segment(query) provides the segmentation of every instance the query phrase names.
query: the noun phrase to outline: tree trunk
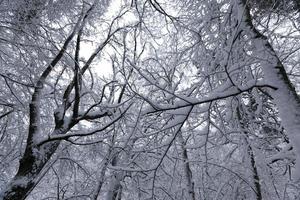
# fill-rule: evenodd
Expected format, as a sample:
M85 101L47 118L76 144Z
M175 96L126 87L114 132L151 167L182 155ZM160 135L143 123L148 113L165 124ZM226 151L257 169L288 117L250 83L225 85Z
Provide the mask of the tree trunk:
M19 168L17 173L13 179L9 184L3 191L0 197L1 200L24 200L30 193L38 182L40 173L45 165L49 160L52 155L56 150L59 145L59 142L52 142L44 145L39 148L34 148L27 146L24 154L20 162ZM43 150L41 151L41 147Z
M241 135L242 134L243 134L245 143L247 148L247 152L250 159L250 163L252 170L253 175L252 175L255 188L256 192L256 200L262 200L262 192L261 187L260 180L257 168L253 150L248 140L249 138L248 133L245 126L246 121L247 120L242 118L241 113L239 108L237 108L237 115L239 122L240 127L242 131Z
M280 118L283 126L293 146L296 156L296 167L295 172L293 176L297 179L300 177L300 132L299 134L300 126L300 99L293 86L290 80L282 63L271 45L266 37L260 33L252 23L252 18L250 13L250 9L246 3L246 0L240 0L238 10L243 18L240 23L242 31L243 31L251 37L253 38L253 44L255 48L254 53L256 57L260 59L261 66L264 73L265 79L267 83L277 88L276 90L271 90L270 93L278 109Z
M195 192L194 188L194 184L192 171L190 165L188 157L188 153L186 148L185 147L185 143L183 138L181 134L181 132L178 136L179 140L181 144L183 153L184 171L187 182L188 192L188 199L191 200L196 200Z
M257 169L253 150L250 144L248 142L248 149L247 151L249 155L251 163L251 165L253 172L253 181L255 186L256 192L256 200L262 200L262 196L260 180Z

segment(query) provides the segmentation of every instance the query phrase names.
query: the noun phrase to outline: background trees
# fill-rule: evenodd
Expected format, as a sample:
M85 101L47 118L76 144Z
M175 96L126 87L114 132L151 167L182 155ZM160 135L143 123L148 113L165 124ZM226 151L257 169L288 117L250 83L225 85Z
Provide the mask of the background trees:
M299 199L298 170L298 111L299 107L298 86L298 5L296 0L287 4L283 1L267 2L226 0L222 1L100 1L0 1L2 7L0 27L1 62L0 119L1 199L190 199ZM112 69L109 75L102 76L104 68Z

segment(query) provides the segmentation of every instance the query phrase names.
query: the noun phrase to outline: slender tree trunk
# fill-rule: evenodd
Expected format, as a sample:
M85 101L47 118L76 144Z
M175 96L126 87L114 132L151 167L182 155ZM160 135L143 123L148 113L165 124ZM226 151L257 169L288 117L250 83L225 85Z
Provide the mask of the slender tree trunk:
M181 134L181 132L178 136L179 140L180 141L183 153L184 171L187 182L188 190L188 199L191 200L196 200L195 192L194 187L193 175L192 172L189 161L187 149L185 147L185 143L183 138Z
M95 192L92 195L91 199L93 200L97 200L98 197L102 188L104 182L105 174L107 170L107 167L109 163L109 159L110 155L108 155L104 162L103 166L100 173L100 177L98 178L98 182L95 188Z
M257 168L253 150L250 143L248 141L249 138L248 133L246 130L245 121L247 120L242 118L241 113L239 108L237 108L237 115L240 125L242 132L245 138L244 139L245 142L247 147L247 152L250 159L250 164L252 169L253 177L253 182L255 187L256 193L256 200L262 200L262 192L261 187L260 180Z
M256 194L256 200L262 200L262 194L260 180L257 169L253 150L250 144L248 142L248 149L247 151L249 155L252 169L253 173L253 179L255 187L257 193Z
M122 187L121 182L124 178L125 172L121 171L116 171L118 172L113 172L113 177L110 183L109 190L107 196L107 200L121 200ZM116 166L116 163L117 165L119 159L117 155L112 161L112 166Z

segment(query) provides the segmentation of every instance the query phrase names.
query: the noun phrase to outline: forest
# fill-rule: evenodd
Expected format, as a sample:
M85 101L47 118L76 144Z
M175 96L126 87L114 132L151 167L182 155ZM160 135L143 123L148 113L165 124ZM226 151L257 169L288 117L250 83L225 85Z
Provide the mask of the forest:
M0 0L0 200L210 200L300 200L300 0Z

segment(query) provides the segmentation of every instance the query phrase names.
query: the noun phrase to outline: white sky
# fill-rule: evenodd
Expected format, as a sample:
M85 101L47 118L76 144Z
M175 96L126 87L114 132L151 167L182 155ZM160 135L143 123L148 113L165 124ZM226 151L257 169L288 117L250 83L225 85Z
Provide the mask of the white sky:
M100 63L98 58L98 63L94 62L92 67L99 77L107 77L113 74L112 71L112 64L109 58L108 57L104 58L102 53L100 58L100 55L97 57L101 59ZM108 8L106 9L109 11L104 14L104 18L110 19L110 20L114 18L120 11L123 5L125 4L123 0L111 0L111 2ZM81 51L81 57L85 58L87 60L94 51L98 46L89 42L86 42L81 44L83 51ZM131 13L127 13L126 15L121 22L121 23L125 23L132 22L135 18L133 14ZM106 53L111 53L115 50L106 46L105 50L104 50L106 55L108 54ZM98 41L100 39L94 38L90 38L94 41ZM98 42L102 42L105 40L103 39Z

